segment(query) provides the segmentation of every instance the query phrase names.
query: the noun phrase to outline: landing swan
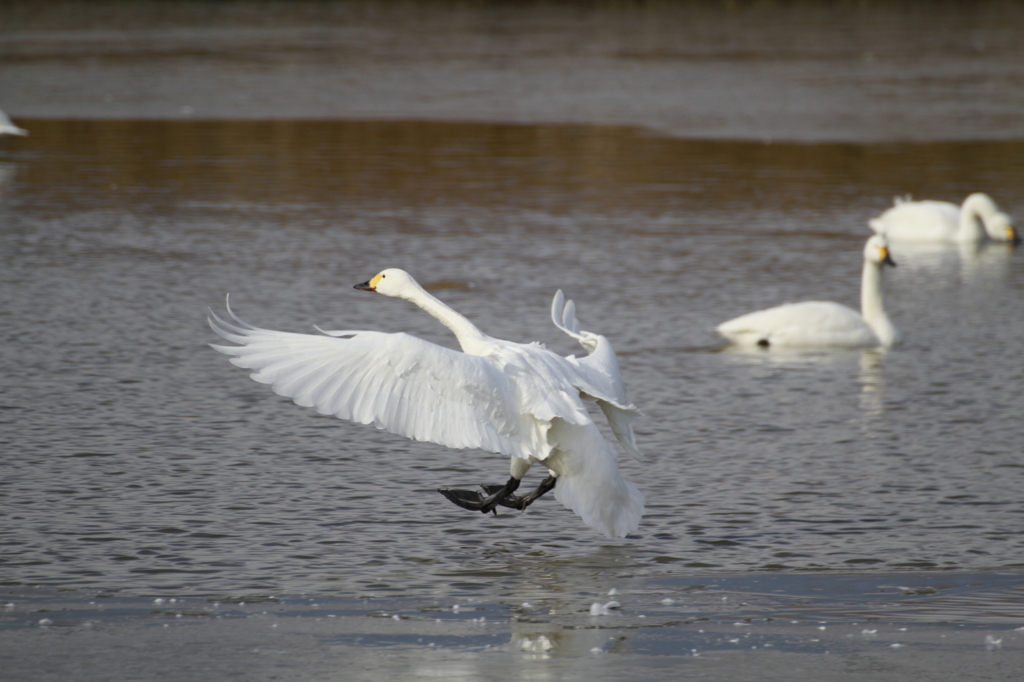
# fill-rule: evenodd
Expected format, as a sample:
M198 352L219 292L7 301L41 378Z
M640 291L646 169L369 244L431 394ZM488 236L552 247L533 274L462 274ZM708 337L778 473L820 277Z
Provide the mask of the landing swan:
M10 135L27 136L28 132L25 130L16 126L4 112L0 109L0 136L5 135Z
M237 345L211 347L230 356L233 364L253 371L252 378L297 403L340 418L374 426L416 440L433 442L452 448L478 448L511 456L511 476L506 484L481 486L484 492L443 488L438 491L460 507L488 513L498 505L523 509L552 488L559 502L580 516L586 524L614 539L636 530L644 511L644 496L619 474L616 448L603 437L583 401L597 402L625 450L639 458L632 426L640 412L627 401L615 353L606 337L580 330L573 304L558 291L552 303L552 318L560 329L576 339L589 354L579 358L556 355L537 343L523 344L488 337L469 320L423 289L406 271L388 268L355 288L411 301L453 331L462 353L405 334L370 331L322 331L320 336L260 329L243 322L228 308L230 323L211 312L207 322L218 335ZM528 468L540 462L549 473L537 489L520 497L514 494Z
M732 343L746 346L781 347L857 347L892 346L900 340L900 334L885 313L881 285L881 269L883 265L896 266L889 254L887 243L883 235L875 235L868 239L863 254L864 261L861 292L861 314L844 305L832 302L810 301L783 305L747 314L722 323L715 329Z
M967 197L961 207L949 202L927 200L919 201L897 198L894 205L878 217L869 221L870 228L877 233L883 233L892 241L968 244L986 240L1018 242L1019 238L1008 216L999 210L994 201L985 193L974 193Z

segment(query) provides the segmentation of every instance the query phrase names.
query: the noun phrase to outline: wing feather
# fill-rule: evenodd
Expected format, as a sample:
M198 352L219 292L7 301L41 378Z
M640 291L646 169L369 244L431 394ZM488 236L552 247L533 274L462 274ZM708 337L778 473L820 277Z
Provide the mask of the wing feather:
M602 335L582 330L576 315L576 307L572 300L566 300L562 291L558 290L553 298L551 316L555 326L578 342L589 354L581 357L570 356L566 358L576 371L574 382L578 389L600 406L619 444L637 460L642 460L643 455L637 447L633 425L640 417L640 411L628 401L616 354L609 340Z
M253 380L270 385L276 393L293 399L297 404L348 420L369 424L415 440L428 441L455 448L474 447L521 457L547 455L534 449L550 424L523 409L521 392L491 358L469 355L433 344L404 333L391 334L371 331L326 332L322 335L299 334L257 328L237 318L228 308L232 321L224 320L211 311L209 325L222 338L237 345L210 345L230 357L233 364L251 370Z

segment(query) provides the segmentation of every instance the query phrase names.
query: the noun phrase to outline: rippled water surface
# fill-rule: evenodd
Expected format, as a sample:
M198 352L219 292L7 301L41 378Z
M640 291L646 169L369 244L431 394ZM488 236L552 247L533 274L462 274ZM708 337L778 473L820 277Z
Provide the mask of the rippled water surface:
M1011 211L1021 211L1024 145L1013 143L815 145L677 141L622 128L382 122L96 122L36 120L29 143L5 146L2 218L3 354L3 577L5 584L213 594L300 592L405 595L563 589L605 576L656 577L712 571L898 569L1020 570L1024 563L1020 402L1024 385L1021 251L998 245L976 251L893 252L900 266L886 273L887 304L907 343L891 352L739 353L726 350L710 328L735 314L789 300L815 296L856 305L865 222L902 191L954 198L984 186ZM549 296L559 287L576 300L585 326L609 335L618 349L632 398L647 414L638 431L647 462L622 461L625 474L647 495L648 513L635 537L609 543L550 498L523 513L481 516L456 508L433 491L439 486L504 480L507 458L418 443L314 414L279 398L206 347L205 308L221 306L226 291L242 317L271 328L305 331L313 327L406 330L449 345L448 332L417 308L350 288L385 266L404 267L493 336L542 341L562 353L577 351L548 321Z

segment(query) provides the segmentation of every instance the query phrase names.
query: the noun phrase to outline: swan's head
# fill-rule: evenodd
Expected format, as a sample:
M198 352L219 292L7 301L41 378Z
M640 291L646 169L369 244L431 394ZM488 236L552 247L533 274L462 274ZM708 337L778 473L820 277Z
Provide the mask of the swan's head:
M1005 213L999 212L995 212L985 224L986 232L990 239L997 241L1003 241L1015 244L1019 243L1021 239L1010 219Z
M1008 242L1015 244L1021 240L1008 215L999 210L993 199L986 194L978 192L970 195L964 202L962 208L963 212L973 216L980 221L989 240Z
M884 234L876 234L868 239L864 251L864 257L866 261L879 265L883 265L896 266L896 263L891 257L887 240Z
M375 292L388 296L404 298L411 292L422 289L411 275L402 269L390 268L382 271L366 282L354 285L356 289Z

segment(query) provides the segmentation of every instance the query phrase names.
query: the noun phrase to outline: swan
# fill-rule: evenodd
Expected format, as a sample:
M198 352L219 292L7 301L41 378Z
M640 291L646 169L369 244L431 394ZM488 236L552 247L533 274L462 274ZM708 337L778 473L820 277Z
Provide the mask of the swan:
M2 110L0 110L0 136L5 135L10 135L27 136L29 132L16 126Z
M483 333L469 320L426 291L409 273L392 267L354 288L410 301L451 329L462 349L462 353L404 333L368 331L321 331L321 335L291 333L257 328L239 319L227 305L230 322L210 311L209 324L218 335L236 345L210 345L230 357L233 364L253 371L252 378L302 406L413 439L437 443L452 448L477 448L511 456L510 479L503 485L480 485L483 491L440 488L439 492L456 505L487 514L500 505L522 510L553 488L555 497L588 525L614 539L636 530L645 511L643 494L619 473L616 448L603 437L584 404L595 401L607 418L613 433L625 450L640 460L632 425L641 414L627 399L615 352L606 337L579 329L574 306L559 290L552 302L552 318L558 328L580 343L588 355L560 357L538 343L524 344L493 338ZM535 490L521 496L514 494L527 471L538 462L548 469L548 475Z
M746 346L779 347L842 347L849 348L883 346L888 347L900 342L900 334L885 313L881 285L881 270L883 265L896 266L890 255L885 235L874 235L868 239L863 252L864 261L861 292L861 314L848 307L834 302L810 301L783 305L747 314L720 324L715 330L733 343Z
M963 244L977 243L987 239L1015 243L1019 242L1019 237L1008 216L999 210L994 201L985 193L974 193L967 197L961 207L949 202L928 200L920 201L897 198L893 206L878 217L869 221L870 228L877 233L884 233L891 241L928 242Z

